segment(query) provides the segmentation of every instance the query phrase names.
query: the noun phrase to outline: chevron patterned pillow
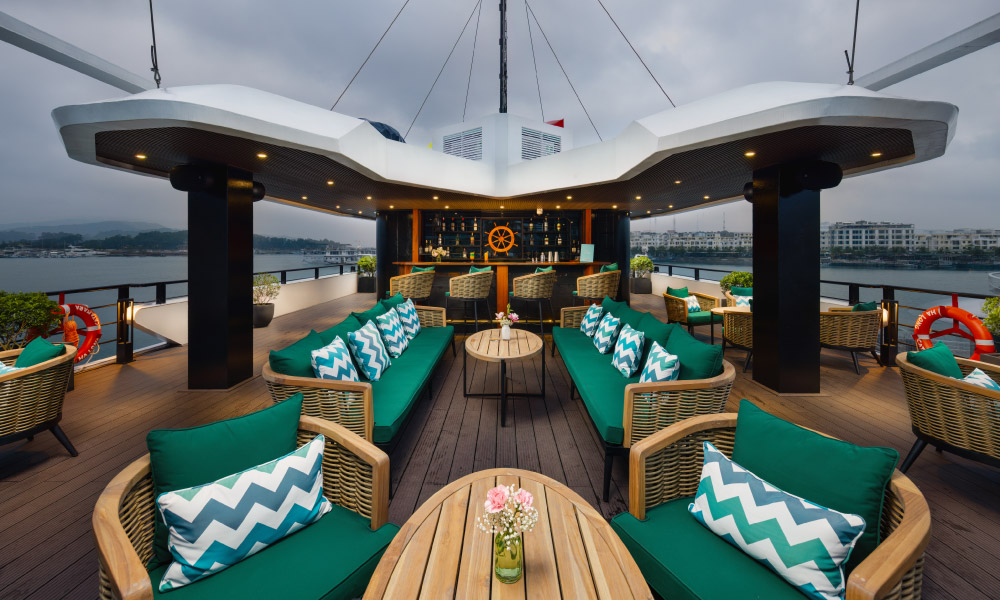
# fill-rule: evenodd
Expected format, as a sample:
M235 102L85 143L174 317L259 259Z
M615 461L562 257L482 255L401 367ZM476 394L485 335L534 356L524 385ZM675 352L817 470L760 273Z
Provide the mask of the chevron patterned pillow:
M664 348L654 341L652 344L648 357L639 380L640 383L671 381L678 380L680 369L680 362L678 357L667 352Z
M369 320L362 328L348 334L351 353L366 378L371 381L378 381L384 372L391 364L390 356L383 344L379 330L374 321Z
M0 363L0 375L12 373L17 371L21 369L21 368L10 366Z
M729 459L709 442L704 442L704 466L694 501L689 506L690 513L707 528L750 556L761 562L794 586L807 597L817 600L838 600L844 598L846 587L844 565L866 526L865 520L858 515L843 513L823 507L774 487Z
M407 299L406 302L396 306L395 310L398 314L401 323L408 339L414 339L420 331L421 327L418 314L411 299Z
M621 323L619 319L609 313L604 316L593 337L594 343L600 354L607 354L613 347L618 334Z
M593 303L588 309L580 325L580 330L589 337L593 337L599 324L603 310L601 306Z
M323 495L322 464L325 438L319 435L310 442L282 457L210 483L160 494L155 501L169 531L168 546L173 559L159 584L159 592L166 592L192 583L229 567L319 519L331 510L331 504Z
M311 352L311 361L312 367L317 377L323 379L346 381L361 381L354 365L349 351L346 344L339 336L335 336L333 341L328 345Z
M736 301L735 306L740 307L748 307L749 309L753 296L733 296Z
M635 330L626 323L617 339L611 365L627 378L632 376L638 368L644 342L644 332Z
M963 378L964 382L995 391L1000 391L1000 386L987 373L976 367L970 374Z
M685 299L688 314L689 313L696 312L700 312L702 309L697 296L689 295Z
M400 320L399 315L395 310L390 310L385 313L377 317L377 322L382 338L391 357L398 358L408 348L408 339Z

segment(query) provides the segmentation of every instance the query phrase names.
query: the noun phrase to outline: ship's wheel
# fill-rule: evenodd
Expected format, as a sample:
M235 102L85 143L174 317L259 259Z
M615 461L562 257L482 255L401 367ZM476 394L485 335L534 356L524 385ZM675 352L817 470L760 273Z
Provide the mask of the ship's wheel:
M514 233L509 227L509 223L506 225L499 225L493 228L488 234L488 244L495 253L507 253L513 248L517 246L514 242Z

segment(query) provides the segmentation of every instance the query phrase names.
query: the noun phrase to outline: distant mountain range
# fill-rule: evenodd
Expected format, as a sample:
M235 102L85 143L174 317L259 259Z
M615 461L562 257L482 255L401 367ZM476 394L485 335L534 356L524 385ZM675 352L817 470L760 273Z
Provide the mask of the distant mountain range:
M24 240L37 240L45 233L65 233L82 235L85 240L103 239L117 235L133 235L140 232L157 231L180 231L156 223L136 221L115 221L81 222L23 223L6 225L0 224L0 242L6 242Z

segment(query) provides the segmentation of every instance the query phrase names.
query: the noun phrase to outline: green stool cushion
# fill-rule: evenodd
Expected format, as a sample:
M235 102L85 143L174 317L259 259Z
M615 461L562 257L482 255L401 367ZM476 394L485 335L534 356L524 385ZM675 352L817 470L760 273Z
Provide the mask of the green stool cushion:
M688 287L678 288L673 288L668 286L667 291L668 295L683 299L687 298L690 294L689 293Z
M579 293L575 290L573 290L572 293L573 296L577 296L578 294Z
M490 271L492 270L492 267L488 266L482 267L477 267L473 265L470 267L469 274L474 273Z
M27 344L15 360L14 367L19 368L25 368L33 366L65 354L65 344L53 344L40 337L36 337Z
M432 266L423 267L417 266L413 266L411 269L411 273L434 271L436 267Z
M554 270L554 267L550 266L546 267L537 267L535 271L535 273L549 272Z
M697 340L682 328L676 328L670 335L664 348L670 353L678 356L681 364L678 380L692 380L709 379L722 373L722 346L706 344Z
M600 271L601 272L617 271L619 270L617 262L601 266Z
M937 342L930 348L925 350L914 352L908 352L906 359L916 366L940 375L958 379L962 379L964 376L953 354L947 346L941 342Z
M753 296L753 287L744 287L732 286L730 289L730 294L734 296Z
M325 338L312 329L308 335L283 349L269 352L269 363L272 369L277 373L285 375L301 377L315 377L311 362L311 352L326 345ZM331 334L329 340L333 339Z

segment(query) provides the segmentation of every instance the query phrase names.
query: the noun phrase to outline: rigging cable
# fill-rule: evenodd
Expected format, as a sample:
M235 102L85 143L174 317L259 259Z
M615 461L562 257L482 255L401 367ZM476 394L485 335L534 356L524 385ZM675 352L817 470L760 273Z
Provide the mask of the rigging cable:
M572 83L565 69L562 65L549 40L529 3L526 1L526 5L537 26L565 77L589 121L601 141L604 140L593 121L580 97Z
M155 24L153 12L153 4L152 0L149 0L149 5L151 28L152 35L151 56L152 67L150 70L152 71L154 80L157 88L160 88L161 82L161 77L158 66L158 61L156 40L155 33Z
M849 57L846 48L844 51L848 66L848 70L847 72L849 76L847 85L854 85L854 66L856 45L858 25L858 20L860 5L860 0L856 0L856 6L853 35L852 48Z
M479 0L471 12L466 22L447 57L438 73L412 121L403 137L407 137L420 114L440 77L464 34L468 27L472 17L476 12L477 9L481 6L482 0Z
M469 92L471 85L471 77L473 68L478 36L479 24L480 26L481 12L482 5L480 1L477 19L477 26L475 32L471 58L465 98L465 102L463 110L462 121L464 124L466 116Z
M646 63L639 54L634 46L624 33L623 31L605 6L602 0L597 0L597 1L633 52L653 80L670 103L672 107L676 108L676 105L652 72Z
M545 121L544 110L540 88L536 57L533 44L533 38L531 29L529 13L528 12L527 3L525 3L525 9L527 27L529 35L529 40L532 54L536 84L536 88L538 92L539 104L543 122Z
M410 0L406 0L401 7L361 65L351 78L347 85L330 108L331 111L335 109L346 92L360 73L379 46L391 28L408 4Z

